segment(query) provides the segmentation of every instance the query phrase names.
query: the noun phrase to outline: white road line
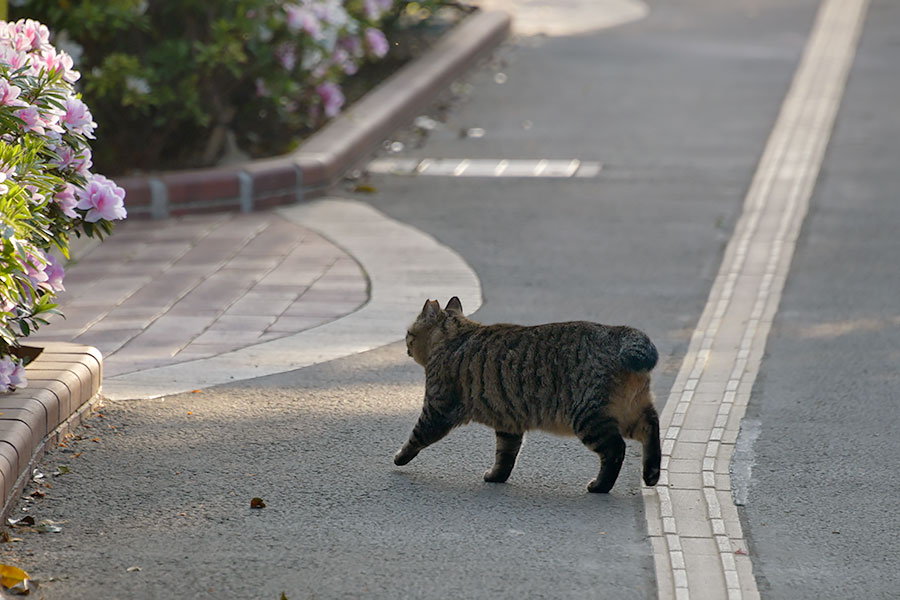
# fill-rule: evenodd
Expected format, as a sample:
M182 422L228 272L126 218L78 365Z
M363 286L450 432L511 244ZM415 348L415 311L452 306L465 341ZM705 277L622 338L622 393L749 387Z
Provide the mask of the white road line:
M741 421L757 375L771 324L776 312L797 239L834 124L869 0L824 0L802 58L756 172L717 277L660 420L663 431L663 471L657 488L644 488L647 519L653 545L660 598L759 598L737 510L731 498L730 462ZM684 541L689 539L693 548L703 548L704 552L686 553Z
M113 400L156 397L293 370L366 351L403 339L407 327L427 298L437 298L443 303L456 294L467 312L475 312L483 303L479 278L459 254L419 230L390 218L366 204L342 199L324 199L278 210L285 218L316 231L342 248L357 260L370 279L370 299L361 309L337 320L303 332L226 353L215 357L144 370L103 379L102 395Z
M602 169L602 164L594 161L582 161L578 159L486 159L452 158L438 159L380 158L372 161L366 166L367 172L375 174L445 176L464 177L547 178L592 177L599 175Z

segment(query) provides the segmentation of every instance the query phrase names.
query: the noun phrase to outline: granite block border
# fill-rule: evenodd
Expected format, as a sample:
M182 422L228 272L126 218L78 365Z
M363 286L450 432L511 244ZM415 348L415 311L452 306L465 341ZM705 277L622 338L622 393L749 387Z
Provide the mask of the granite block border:
M462 20L427 51L380 84L311 137L293 153L224 167L178 171L141 176L117 178L117 183L126 189L129 218L165 218L228 211L248 212L297 203L308 197L315 197L368 155L393 131L407 122L435 98L437 94L505 39L510 30L511 18L507 13L495 11L478 11Z
M43 351L26 369L29 386L0 396L0 489L3 503L0 515L5 519L11 509L16 505L36 463L41 459L48 444L57 444L75 427L80 424L92 405L98 400L102 379L102 355L96 348L72 343L54 342L39 343L33 342L28 345L42 347Z

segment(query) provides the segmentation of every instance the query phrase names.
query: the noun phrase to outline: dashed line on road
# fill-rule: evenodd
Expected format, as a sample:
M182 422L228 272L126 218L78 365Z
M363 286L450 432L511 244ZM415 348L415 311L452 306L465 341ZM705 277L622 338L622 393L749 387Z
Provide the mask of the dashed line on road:
M432 158L383 158L370 161L366 169L369 173L412 176L417 175L449 177L548 178L595 177L602 171L602 163L594 161L583 161L578 159L493 159L455 158L436 159Z
M643 488L647 520L654 552L660 599L727 598L734 600L759 597L743 532L732 496L730 464L741 423L760 364L798 238L840 104L869 0L825 0L821 5L803 55L761 159L719 271L660 419L663 442L662 474L656 488Z

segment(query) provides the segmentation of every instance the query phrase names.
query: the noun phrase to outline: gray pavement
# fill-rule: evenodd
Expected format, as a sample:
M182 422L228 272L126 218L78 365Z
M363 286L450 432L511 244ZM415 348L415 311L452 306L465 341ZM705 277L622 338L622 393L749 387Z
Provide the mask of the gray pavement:
M492 433L475 425L456 431L401 470L389 459L408 434L421 402L423 375L398 342L311 366L188 393L106 403L92 422L42 461L46 473L66 464L72 472L51 479L46 498L23 500L18 509L62 523L62 534L23 534L25 541L5 547L2 555L42 581L46 598L305 598L665 598L666 582L657 582L640 483L639 448L630 445L620 480L607 497L584 493L597 459L573 439L531 434L507 485L486 485L479 477L493 455ZM660 408L666 402L741 210L742 203L809 32L818 1L727 4L689 0L650 4L647 18L614 29L574 36L515 38L491 64L470 76L471 91L447 113L444 125L417 146L406 132L406 149L392 158L578 159L603 163L595 177L509 179L377 175L368 181L378 192L361 198L394 223L405 224L471 265L481 282L479 320L530 323L577 318L639 326L654 338L662 355L652 383ZM759 437L746 440L742 460L752 468L741 513L762 598L892 597L897 554L890 551L897 475L891 471L899 448L890 435L898 410L889 400L893 383L896 277L892 277L892 153L890 26L897 18L888 1L874 2L838 126L748 411ZM350 247L335 238L321 246L338 263ZM301 242L321 234L294 221ZM254 495L266 500L262 511L248 508ZM459 135L474 128L484 129L482 136Z
M744 460L751 469L744 515L756 560L756 573L764 598L894 598L900 585L900 554L897 543L900 517L889 507L900 491L896 467L900 462L900 443L895 432L900 421L900 342L900 310L897 303L900 211L895 197L900 181L895 158L900 155L900 121L893 107L900 91L900 64L891 58L900 11L894 2L874 1L870 11L830 148L795 259L747 415L758 434Z

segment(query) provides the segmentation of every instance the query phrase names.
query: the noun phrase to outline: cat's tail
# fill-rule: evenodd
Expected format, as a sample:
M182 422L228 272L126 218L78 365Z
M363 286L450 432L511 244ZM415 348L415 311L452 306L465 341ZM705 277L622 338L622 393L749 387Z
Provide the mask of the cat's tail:
M658 352L655 346L646 334L639 330L628 327L622 329L620 341L619 359L624 368L631 371L650 371L656 366L658 359Z

